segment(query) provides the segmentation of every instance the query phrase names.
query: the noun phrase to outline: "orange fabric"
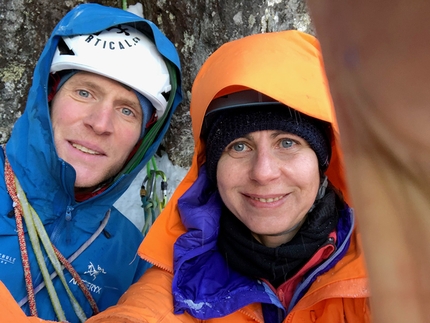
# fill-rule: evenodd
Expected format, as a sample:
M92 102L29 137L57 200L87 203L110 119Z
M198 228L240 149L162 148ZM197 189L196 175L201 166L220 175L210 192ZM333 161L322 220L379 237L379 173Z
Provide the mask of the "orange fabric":
M338 129L324 71L318 42L314 37L297 31L284 31L282 32L252 35L223 45L206 61L197 76L192 89L191 113L195 143L195 149L191 168L152 227L139 249L139 255L156 266L145 274L120 300L120 304L92 318L87 322L200 322L186 314L175 316L172 312L171 282L173 277L173 246L178 237L185 232L177 207L178 200L196 180L199 168L205 162L204 143L199 137L204 116L209 103L216 97L245 89L253 89L269 96L301 112L331 123L333 128L332 145L333 154L327 173L330 181L343 192L344 196L348 199L344 178L344 169L340 147ZM356 231L354 231L350 247L345 257L331 270L317 279L306 294L287 317L285 322L356 322L369 322L369 312L367 302L369 296L363 255ZM209 320L205 322L264 322L260 304L252 304L223 318Z
M26 316L3 283L0 280L0 321L3 323L36 323L43 322L47 323L53 321L47 321L34 317L28 317Z

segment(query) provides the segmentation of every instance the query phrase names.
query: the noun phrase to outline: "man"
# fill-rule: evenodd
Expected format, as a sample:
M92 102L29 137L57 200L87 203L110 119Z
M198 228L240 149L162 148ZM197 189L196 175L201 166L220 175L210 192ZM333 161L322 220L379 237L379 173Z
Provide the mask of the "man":
M93 4L84 4L70 11L57 25L47 43L34 71L33 82L23 116L16 122L10 139L0 152L2 170L0 184L0 279L26 314L50 320L78 322L114 304L130 285L138 279L148 266L135 254L143 235L126 217L112 206L125 191L156 150L166 131L173 113L181 100L180 65L175 47L153 23L124 10ZM8 294L3 287L3 298Z

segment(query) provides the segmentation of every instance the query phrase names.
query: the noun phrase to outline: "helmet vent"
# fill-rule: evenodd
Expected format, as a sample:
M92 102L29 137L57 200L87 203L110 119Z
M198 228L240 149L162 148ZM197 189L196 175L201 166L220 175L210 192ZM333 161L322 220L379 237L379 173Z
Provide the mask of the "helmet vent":
M168 101L170 96L170 91L166 92L161 92L161 95L166 99L164 100Z
M74 56L75 54L68 46L63 39L64 38L61 38L58 45L58 49L60 53L60 55L72 55Z

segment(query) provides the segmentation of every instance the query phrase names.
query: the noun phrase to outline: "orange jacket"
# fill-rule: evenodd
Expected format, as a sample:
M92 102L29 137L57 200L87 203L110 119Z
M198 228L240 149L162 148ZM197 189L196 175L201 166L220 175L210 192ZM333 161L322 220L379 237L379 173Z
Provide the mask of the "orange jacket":
M165 209L154 224L139 249L140 256L154 264L154 268L147 271L142 278L125 293L117 305L92 318L88 322L202 322L187 313L178 315L173 315L173 301L172 292L174 245L179 236L186 232L178 211L178 200L197 179L199 168L205 162L204 143L199 137L205 112L210 102L216 97L246 89L253 89L269 96L301 112L331 123L333 130L331 163L326 173L333 184L342 191L348 201L348 197L344 180L344 172L338 130L323 68L319 45L315 37L296 31L282 32L253 35L221 46L205 63L197 76L192 90L191 114L195 144L195 152L191 168L173 195ZM369 293L363 255L358 232L354 230L347 253L333 268L318 278L285 318L284 322L328 322L370 322L370 314L368 303ZM264 322L261 305L255 302L225 317L210 319L204 322Z
M0 322L5 323L41 323L43 322L48 323L53 321L48 321L35 317L27 317L18 305L17 303L3 283L0 280Z

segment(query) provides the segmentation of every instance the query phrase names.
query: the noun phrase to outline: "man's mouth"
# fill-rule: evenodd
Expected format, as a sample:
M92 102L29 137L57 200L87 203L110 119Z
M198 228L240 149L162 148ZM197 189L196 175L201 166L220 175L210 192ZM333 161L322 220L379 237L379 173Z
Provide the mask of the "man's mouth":
M72 143L72 146L77 149L85 153L91 154L94 155L100 155L100 153L96 151L90 149L81 145L74 143Z

